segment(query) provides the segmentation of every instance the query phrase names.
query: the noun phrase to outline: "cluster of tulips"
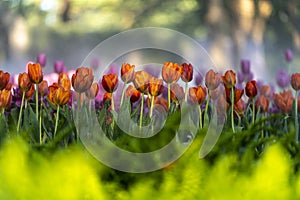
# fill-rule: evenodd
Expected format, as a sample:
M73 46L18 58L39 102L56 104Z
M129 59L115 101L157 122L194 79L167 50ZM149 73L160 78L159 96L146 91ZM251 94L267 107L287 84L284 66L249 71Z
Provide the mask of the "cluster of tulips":
M272 87L269 85L258 84L253 78L250 71L250 61L243 60L241 65L242 73L238 72L238 77L233 70L227 70L223 76L219 73L211 69L206 72L205 79L205 86L200 83L194 87L190 87L189 85L193 79L193 66L187 63L177 64L179 63L165 62L161 69L161 79L152 75L145 70L136 71L135 66L128 63L123 63L120 72L120 77L123 83L123 86L119 104L120 109L127 98L131 103L131 107L135 102L139 102L135 109L139 109L139 127L143 126L143 118L152 118L154 105L158 104L164 108L166 112L180 110L181 103L189 103L196 107L199 112L199 122L198 126L201 130L208 122L203 117L210 117L212 113L209 107L212 102L215 102L217 114L225 116L227 120L231 122L231 127L234 134L236 132L235 125L238 118L243 118L247 107L251 108L251 119L250 123L255 124L257 112L267 117L271 112L280 112L286 115L291 115L294 104L296 134L294 139L298 142L299 125L298 124L298 103L300 100L297 93L300 88L300 74L296 73L291 75L290 80L290 85L295 91L295 96L290 89L284 90L280 93L274 93ZM107 111L113 110L117 110L116 104L114 98L117 94L112 94L117 90L119 83L118 73L111 73L104 75L99 83L95 82L92 68L82 67L78 68L73 74L69 75L66 73L62 62L55 62L55 70L58 75L58 79L49 86L47 80L44 80L43 71L45 64L41 58L35 63L29 63L27 66L28 71L18 75L17 86L12 83L9 73L0 71L0 106L1 116L5 118L9 113L12 108L17 108L19 115L16 127L16 132L20 133L20 128L26 120L22 109L27 107L28 102L35 106L35 111L36 121L39 122L39 144L45 143L47 137L44 132L46 128L43 124L42 113L43 106L50 104L54 107L53 112L55 119L55 124L53 132L53 139L56 135L59 121L60 110L63 106L69 109L76 103L78 109L87 99L90 108L94 101L109 105ZM106 123L114 125L111 115L107 115ZM101 99L97 98L101 90L106 92L101 95ZM178 80L181 80L186 85L182 87ZM78 113L74 120L78 120ZM149 113L144 112L146 107ZM76 137L78 141L78 135Z

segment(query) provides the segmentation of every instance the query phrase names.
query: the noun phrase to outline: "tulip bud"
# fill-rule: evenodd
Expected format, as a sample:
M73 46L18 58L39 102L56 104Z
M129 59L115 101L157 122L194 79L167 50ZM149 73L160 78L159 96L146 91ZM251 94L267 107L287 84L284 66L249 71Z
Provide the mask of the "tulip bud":
M190 82L193 78L193 68L191 64L183 63L182 66L182 70L181 79L185 82Z
M293 53L291 49L287 49L285 52L285 60L288 62L292 62L293 58Z
M12 100L12 95L10 90L2 89L4 90L0 90L0 111L5 110L3 109L8 109L10 107Z
M257 94L258 90L257 92L257 85L255 80L251 80L253 81L248 81L245 88L246 94L249 98L254 98Z
M286 70L282 69L283 70L280 70L277 72L276 79L278 85L282 88L284 88L288 86L290 81L289 75L288 74Z
M160 95L163 92L164 88L163 81L162 79L154 78L156 77L151 77L150 81L149 82L149 94L152 96L156 96Z
M111 105L112 93L110 93L106 92L103 96L103 101L105 104L108 100L109 101L109 105L110 103Z
M38 88L38 92L39 96L43 97L47 95L48 95L48 82L45 80L44 80L39 84Z
M104 75L102 79L102 84L103 88L107 91L105 92L112 93L117 89L118 85L118 76L115 74L110 74L108 75Z
M216 89L219 85L221 81L221 77L220 77L219 73L215 73L212 69L210 70L206 73L205 80L205 84L208 89L208 90L212 90Z
M242 60L241 63L241 69L244 75L245 74L246 75L250 73L250 61L248 60Z
M258 110L260 107L261 112L264 113L268 111L269 103L269 98L268 98L264 96L260 95L257 99L255 103L256 110Z
M163 67L162 70L162 76L164 81L169 84L172 84L178 81L181 76L182 70L182 66L180 66L176 63L168 62L166 62Z
M205 99L206 95L206 88L201 86L200 84L199 86L195 87L189 88L189 94L191 102L195 104L202 104Z
M18 79L19 89L20 87L21 92L26 92L30 89L32 84L31 82L28 74L24 72L25 73L19 74Z
M122 63L121 72L121 79L122 79L124 83L128 83L132 81L134 77L134 71L135 65L131 65L127 63Z
M66 90L61 86L55 83L53 85L49 86L49 100L54 104L58 106L62 106L68 103L69 100L71 96L71 92L70 90Z
M176 84L172 84L171 87L171 97L172 101L176 102L178 104L183 98L184 100L184 96L185 94L183 89L180 85Z
M0 71L0 90L4 90L2 89L6 88L6 86L8 83L10 79L10 74L6 72L5 74L1 69Z
M31 81L31 82L36 84L40 83L43 79L43 74L42 69L39 63L29 63L28 66L28 74Z
M66 90L70 90L71 88L71 82L69 77L66 73L62 72L64 73L60 73L58 79L58 84L64 88Z
M72 85L75 91L79 93L83 93L84 92L90 88L93 82L94 78L93 73L91 68L81 67L76 70L75 74L73 74L71 79Z
M260 90L260 94L265 97L269 97L268 98L272 97L272 90L270 86L266 85L262 85Z
M98 83L93 83L89 89L85 92L86 96L90 99L94 99L97 95L99 91L99 87Z
M238 102L241 98L244 93L244 92L243 88L242 90L235 88L234 89L234 104ZM226 98L227 102L231 105L231 96L230 94L231 90L232 89L228 88L225 87Z
M292 88L297 91L300 89L300 73L294 73L296 74L292 74L290 83L291 83Z
M65 71L64 62L59 60L58 60L54 62L54 72L58 74L59 74Z
M274 96L274 102L279 109L284 113L287 114L291 112L292 110L292 106L294 99L291 90L286 91L284 90L283 92L279 94L275 93Z
M129 98L130 96L130 101L133 103L139 100L141 94L134 86L130 85L129 85L126 90L125 93L126 97Z
M236 113L240 116L242 117L246 107L245 102L241 99L236 103L234 105L234 110L237 112L233 114L235 114L235 118L237 118Z
M34 86L35 85L31 85L30 89L29 90L25 92L25 100L30 100L34 94L35 89Z
M136 72L135 72L134 76L133 83L136 89L140 91L142 93L148 93L149 81L151 77L146 71L138 71Z
M222 76L223 83L226 88L232 88L236 83L236 77L235 73L231 70L227 70L224 76Z
M45 53L42 53L38 55L37 58L37 63L38 63L43 67L47 66L46 65L46 63L47 57Z

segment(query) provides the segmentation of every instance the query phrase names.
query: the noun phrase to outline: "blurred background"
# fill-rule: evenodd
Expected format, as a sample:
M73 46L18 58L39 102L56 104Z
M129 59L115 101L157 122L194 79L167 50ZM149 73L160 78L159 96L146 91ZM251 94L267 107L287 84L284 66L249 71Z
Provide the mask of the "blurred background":
M79 66L87 55L98 43L111 36L125 30L140 27L162 27L174 29L195 39L206 49L217 66L223 68L239 68L241 59L250 59L255 78L269 78L274 76L276 70L287 65L284 55L285 49L290 48L294 54L294 60L291 64L291 71L300 71L300 0L209 0L146 0L46 0L1 0L0 5L0 67L12 73L18 73L24 70L28 61L36 61L37 54L46 52L47 58L46 72L52 72L54 60L63 60L69 69L74 69Z

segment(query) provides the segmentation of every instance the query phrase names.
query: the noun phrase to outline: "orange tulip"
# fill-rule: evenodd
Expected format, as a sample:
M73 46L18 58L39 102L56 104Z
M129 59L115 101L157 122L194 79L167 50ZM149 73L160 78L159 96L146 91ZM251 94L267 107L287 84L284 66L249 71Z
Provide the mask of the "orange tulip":
M97 95L99 91L99 87L98 83L93 83L91 87L85 92L86 96L90 99L94 99Z
M112 93L117 89L118 85L118 76L115 74L110 74L108 75L104 75L102 79L102 84L103 88L107 91L105 92Z
M139 91L134 87L131 85L129 85L126 90L125 94L127 98L130 98L130 100L132 103L138 101L140 97L141 94L140 91Z
M266 85L262 85L260 89L260 94L264 96L264 97L268 97L268 98L272 97L272 91L270 86Z
M121 79L122 79L124 83L128 83L132 81L134 77L134 71L135 65L131 65L127 63L122 63L121 72Z
M58 79L58 84L64 88L66 90L70 90L71 88L71 82L69 77L66 73L62 72L64 73L60 73Z
M239 90L241 89L234 88L234 104L236 104L241 98L244 93L244 90ZM231 100L230 93L231 89L230 88L226 88L225 86L226 98L227 102L231 105Z
M28 74L31 81L31 82L36 84L40 83L43 79L43 75L42 68L39 63L29 63L28 66Z
M292 106L294 99L291 90L286 91L284 90L283 92L279 94L275 93L274 96L274 102L279 109L284 113L287 114L291 112L292 110Z
M296 73L291 75L291 80L290 82L293 89L297 91L300 89L300 73Z
M220 88L224 86L220 85L218 87L212 90L209 90L209 93L212 100L216 100L220 95L223 91L223 88Z
M185 94L183 89L180 85L176 84L172 84L174 85L171 85L171 97L172 101L178 103L183 99L184 99L184 94Z
M109 101L109 105L111 103L112 95L112 93L110 93L106 92L103 97L103 102L106 103L106 101Z
M45 80L44 80L39 84L38 89L38 94L43 97L47 95L48 93L48 82Z
M0 90L4 90L2 89L6 88L6 86L8 83L10 78L10 74L6 72L4 73L1 69L0 71Z
M30 100L34 94L35 89L34 86L35 85L31 85L30 89L29 90L25 92L25 100Z
M221 75L220 77L219 73L214 72L211 68L206 74L205 79L205 84L208 89L209 90L211 91L217 88L219 85L221 81Z
M180 66L176 63L168 62L166 62L163 67L162 70L162 76L164 81L169 84L172 84L178 81L181 76L182 70L182 66Z
M193 66L191 64L183 63L182 66L182 70L181 79L185 82L190 82L193 78Z
M72 85L75 91L79 93L83 93L84 92L90 88L94 80L94 78L93 73L91 68L81 67L76 70L75 74L73 74L71 79Z
M261 112L264 113L268 111L269 105L269 98L266 97L262 95L260 95L257 99L255 105L257 111L260 107Z
M199 86L190 88L189 90L190 100L195 104L202 104L205 99L207 93L206 92L206 88L201 86L200 84Z
M231 87L235 86L236 82L236 74L231 70L227 70L229 71L226 71L224 76L222 76L223 83L226 88L233 88Z
M152 96L156 96L160 95L163 92L164 88L163 81L162 79L154 78L156 77L151 77L150 81L149 82L149 94Z
M2 110L7 109L10 107L12 100L12 95L10 90L2 89L4 90L0 90L0 111L4 111Z
M134 73L134 76L133 83L136 89L140 91L142 93L148 93L149 79L150 81L151 76L152 75L150 75L145 71L138 71Z
M11 90L12 86L12 83L8 83L4 89L9 90Z
M19 89L20 87L21 92L26 92L30 89L32 84L30 80L29 75L26 73L21 73L23 74L19 74L18 79Z
M61 86L57 84L52 84L54 85L49 86L49 100L54 104L58 106L62 106L66 104L69 100L71 96L71 92L70 90L66 90Z
M245 103L241 98L236 104L235 102L234 109L234 110L237 112L233 114L235 114L235 118L237 118L236 113L240 116L242 117L244 113L246 107Z
M257 85L255 80L251 80L253 81L248 81L245 88L246 94L249 98L253 98L257 95L258 91L257 90Z

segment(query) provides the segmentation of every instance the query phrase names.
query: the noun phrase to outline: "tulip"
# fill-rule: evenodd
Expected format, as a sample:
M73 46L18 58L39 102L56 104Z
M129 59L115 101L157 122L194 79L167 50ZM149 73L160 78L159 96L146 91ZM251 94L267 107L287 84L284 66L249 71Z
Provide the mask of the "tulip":
M244 75L246 75L250 73L250 60L241 60L241 69Z
M180 85L176 84L172 84L174 85L171 85L171 97L172 101L176 103L177 104L179 104L180 101L185 98L185 94L183 89Z
M88 90L91 86L93 82L94 78L93 73L91 68L81 67L76 70L75 74L73 74L71 80L72 86L77 93L82 93Z
M6 72L4 73L1 69L0 72L0 90L4 90L2 89L6 88L7 85L10 79L10 74Z
M31 88L32 83L31 82L28 74L24 72L25 73L19 74L18 79L18 81L19 87L22 93L26 92L27 91Z
M4 89L9 90L13 89L12 88L12 83L8 83Z
M298 144L299 133L299 129L298 116L298 91L300 88L300 74L298 73L294 73L296 74L292 74L290 82L292 87L295 91L295 124L296 134L295 139Z
M245 102L241 99L234 105L234 108L236 112L235 114L237 114L241 117L242 117L245 110L246 104L245 106ZM235 115L236 118L239 116Z
M251 80L253 81L248 81L245 88L246 94L252 101L252 122L254 125L255 117L255 102L254 98L257 94L258 93L257 89L257 85L255 80Z
M104 75L102 79L102 84L103 88L107 91L105 92L112 93L117 89L118 85L118 76L115 74L110 74L108 75Z
M268 111L269 105L269 98L266 97L262 95L260 95L257 99L255 105L257 111L260 107L262 113L266 113Z
M182 66L182 70L181 79L185 82L190 82L193 78L193 66L191 64L183 63Z
M149 81L151 77L151 75L150 75L145 71L138 71L134 73L134 76L133 83L136 89L140 91L142 93L143 93L147 94L148 92Z
M282 88L286 88L289 84L290 79L288 74L286 70L282 69L283 70L280 70L277 72L276 79L278 86L280 86Z
M219 85L221 81L221 77L220 77L219 73L214 72L211 68L206 74L205 79L205 84L208 89L208 90L212 90L216 89Z
M245 74L244 76L243 72L239 71L237 75L238 83L241 84L245 81Z
M104 105L108 100L109 104L111 104L112 94L113 93L110 93L106 92L103 96L103 101Z
M199 116L200 127L202 130L202 116L201 105L205 99L206 95L206 88L201 86L200 84L199 86L190 88L189 91L190 100L193 102L191 103L198 104Z
M11 104L12 100L12 95L10 90L2 89L4 90L0 90L0 112L3 113L4 113L4 110L9 108Z
M86 96L90 99L94 99L97 95L99 91L99 87L98 83L93 83L90 88L90 89L85 92Z
M128 86L125 93L125 95L128 99L129 97L132 104L133 103L139 100L139 99L141 95L140 91L137 90L134 86L130 85L129 84L129 88Z
M56 121L55 123L54 136L55 137L57 130L59 116L60 106L67 104L71 96L71 91L69 90L65 90L62 86L55 83L56 84L52 84L54 85L49 86L49 96L48 96L50 101L57 106Z
M283 113L288 114L292 111L292 106L294 99L291 90L284 90L281 94L274 93L274 102L275 104Z
M271 98L272 96L272 90L270 86L268 85L262 85L260 89L260 94L265 97Z
M151 104L150 109L149 116L151 119L152 115L154 102L154 97L158 96L159 95L163 92L164 88L163 84L163 80L162 79L154 78L156 77L151 77L151 79L149 81L149 93L151 96Z
M292 62L293 58L293 53L291 49L287 49L285 52L285 60L288 62Z
M121 100L120 103L120 107L122 106L123 100L124 99L125 91L126 84L132 81L134 77L134 71L135 65L131 65L127 63L122 63L121 72L121 79L123 80L124 84L122 90Z
M36 84L40 83L43 79L43 74L41 66L39 63L29 63L28 66L28 73L30 80L32 83Z
M54 72L58 74L59 74L66 71L64 64L64 62L59 60L58 60L54 62Z
M223 83L226 88L231 88L235 86L236 82L236 77L235 73L231 70L230 70L226 71L226 72L224 76L222 76Z
M64 73L60 73L58 79L58 84L64 88L66 90L71 90L71 82L69 77L66 73L62 72Z
M37 63L38 63L43 67L47 66L46 65L46 63L47 57L45 53L40 53L37 57Z
M33 96L35 91L34 86L35 85L31 85L31 88L26 92L25 93L25 100L27 100L27 101L31 99ZM26 105L25 103L25 107L26 109Z

